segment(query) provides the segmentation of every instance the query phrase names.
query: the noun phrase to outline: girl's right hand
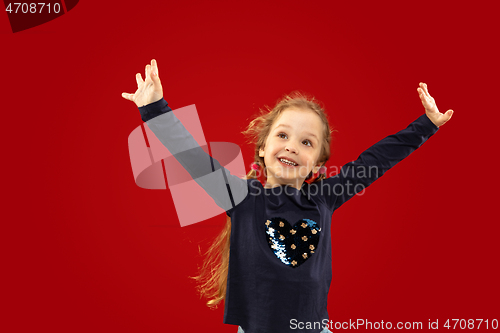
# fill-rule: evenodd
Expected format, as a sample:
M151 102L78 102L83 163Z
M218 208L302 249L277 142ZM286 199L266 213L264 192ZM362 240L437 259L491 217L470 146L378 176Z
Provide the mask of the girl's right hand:
M158 75L158 67L155 59L151 59L151 65L146 65L145 74L145 78L144 82L140 73L136 73L136 79L138 88L134 94L126 93L122 93L122 97L128 100L132 101L139 107L155 102L159 100L163 97L163 93L162 89L161 82Z

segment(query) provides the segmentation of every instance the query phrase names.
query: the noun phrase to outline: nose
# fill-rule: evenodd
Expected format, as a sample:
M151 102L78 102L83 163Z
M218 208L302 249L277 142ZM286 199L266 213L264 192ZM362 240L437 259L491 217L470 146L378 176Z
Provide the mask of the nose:
M297 153L297 151L294 145L288 144L285 148L286 151L292 153Z

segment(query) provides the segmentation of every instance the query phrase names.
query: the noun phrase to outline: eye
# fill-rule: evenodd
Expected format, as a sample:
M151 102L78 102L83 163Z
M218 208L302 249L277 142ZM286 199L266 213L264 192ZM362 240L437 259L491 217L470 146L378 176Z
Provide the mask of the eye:
M307 145L312 147L312 142L309 140L305 140L302 142L306 142L310 144Z
M285 139L287 138L287 134L283 132L281 132L276 135L279 137ZM305 142L307 146L311 147L313 146L311 141L307 139L303 141L303 143Z

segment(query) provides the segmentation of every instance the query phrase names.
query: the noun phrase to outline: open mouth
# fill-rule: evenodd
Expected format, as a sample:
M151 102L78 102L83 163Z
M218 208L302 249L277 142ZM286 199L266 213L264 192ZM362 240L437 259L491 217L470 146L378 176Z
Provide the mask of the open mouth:
M278 158L279 163L287 167L293 168L294 167L298 166L298 164L292 161L288 160L284 158Z

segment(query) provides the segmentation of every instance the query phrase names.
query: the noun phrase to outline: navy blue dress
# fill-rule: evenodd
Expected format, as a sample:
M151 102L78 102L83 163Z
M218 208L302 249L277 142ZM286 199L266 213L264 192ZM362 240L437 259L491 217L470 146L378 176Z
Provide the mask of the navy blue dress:
M258 180L251 179L245 180L233 175L202 150L172 112L165 100L161 100L139 108L142 119L159 139L194 178L214 174L213 181L204 180L200 185L207 191L218 205L224 209L231 218L230 255L224 314L224 323L238 325L247 333L320 332L328 321L327 304L328 292L332 277L331 254L331 222L333 212L350 199L419 147L439 129L423 114L405 129L378 142L359 155L358 159L343 166L337 175L311 184L304 183L300 190L290 186L280 186L265 189Z

